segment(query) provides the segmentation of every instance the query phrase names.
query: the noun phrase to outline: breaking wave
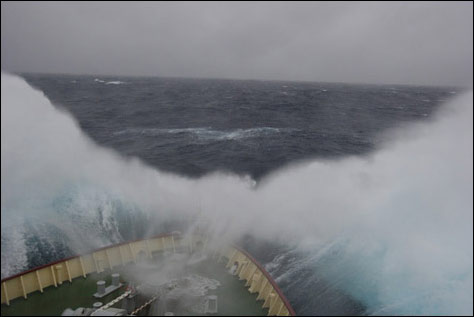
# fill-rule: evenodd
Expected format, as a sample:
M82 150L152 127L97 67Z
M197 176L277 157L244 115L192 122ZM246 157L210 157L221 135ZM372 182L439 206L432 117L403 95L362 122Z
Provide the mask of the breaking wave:
M220 239L227 237L235 239L247 234L279 242L287 247L266 264L299 314L313 314L326 305L337 307L343 302L342 297L333 297L330 302L321 302L327 289L335 289L363 304L365 314L438 314L473 315L472 239L473 225L473 151L472 92L460 96L430 121L393 134L384 147L367 157L351 157L335 161L311 161L288 167L272 174L254 187L248 179L228 174L214 174L198 179L191 179L155 170L136 159L128 160L91 142L82 132L71 116L53 107L42 93L31 88L22 79L2 73L1 93L1 215L2 277L83 250L163 231L200 216L207 218ZM231 139L265 133L280 133L285 130L269 127L221 131L208 128L151 130L145 133L187 133L215 138Z
M193 136L201 140L236 140L250 138L269 136L280 133L287 133L299 130L298 129L292 128L259 127L246 129L236 129L227 131L225 130L216 130L209 127L198 127L196 128L173 128L169 129L155 128L130 128L115 132L116 135L129 134L139 134L147 136L159 136L165 134L179 134Z

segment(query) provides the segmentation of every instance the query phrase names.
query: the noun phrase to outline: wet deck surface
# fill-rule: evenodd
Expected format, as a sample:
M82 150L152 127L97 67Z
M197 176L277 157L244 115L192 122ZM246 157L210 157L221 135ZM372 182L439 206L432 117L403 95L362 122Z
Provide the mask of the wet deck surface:
M121 273L121 282L126 285L99 300L104 304L109 302L124 292L129 281L133 281L137 285L147 282L157 285L166 281L172 274L175 278L177 270L180 276L186 276L194 274L201 277L218 281L220 285L215 289L209 289L206 295L217 295L218 303L218 313L213 316L260 316L267 315L268 309L261 309L263 301L256 301L257 294L250 294L245 286L245 281L239 281L237 277L231 275L225 268L225 263L218 263L211 259L191 260L184 255L176 255L174 262L169 260L164 256L159 256L151 261L140 264L114 268L113 272L107 270L101 273L91 273L85 279L81 277L74 279L71 284L68 280L56 289L54 286L44 289L44 293L37 292L28 294L28 299L20 298L11 301L9 306L2 304L1 309L1 316L35 315L40 316L59 316L67 308L75 309L79 307L90 308L97 299L92 296L97 290L96 282L104 279L109 286L111 282L111 273ZM174 315L200 315L199 313L183 310L176 310ZM122 308L122 303L118 303L112 307ZM146 314L147 310L141 312Z

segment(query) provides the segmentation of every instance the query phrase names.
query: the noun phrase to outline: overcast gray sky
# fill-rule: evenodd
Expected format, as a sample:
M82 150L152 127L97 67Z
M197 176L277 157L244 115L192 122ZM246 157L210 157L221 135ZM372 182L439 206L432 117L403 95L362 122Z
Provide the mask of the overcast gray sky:
M473 53L473 2L318 2L236 3L100 2L96 3L26 2L2 2L1 4L1 65L3 70L32 72L129 75L263 79L443 85L472 85Z

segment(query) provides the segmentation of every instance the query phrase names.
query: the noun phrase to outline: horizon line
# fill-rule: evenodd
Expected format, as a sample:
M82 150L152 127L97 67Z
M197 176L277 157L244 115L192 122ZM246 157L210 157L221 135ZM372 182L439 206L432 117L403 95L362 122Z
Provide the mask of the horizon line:
M238 78L222 77L179 76L159 75L133 75L111 74L85 73L50 72L32 71L11 71L3 69L0 71L15 74L49 75L83 76L119 77L148 78L159 78L182 79L207 80L217 80L240 81L276 82L283 82L287 83L292 82L296 83L329 84L336 84L376 86L405 86L416 87L449 88L472 89L472 85L450 85L428 84L412 84L390 83L355 82L327 81L305 80L295 80L273 79Z

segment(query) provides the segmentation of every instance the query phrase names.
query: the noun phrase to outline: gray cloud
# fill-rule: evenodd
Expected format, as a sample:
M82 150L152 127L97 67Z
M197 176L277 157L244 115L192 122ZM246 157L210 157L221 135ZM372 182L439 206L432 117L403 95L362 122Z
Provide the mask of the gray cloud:
M263 79L451 85L472 85L473 51L473 2L395 2L371 3L336 2L218 3L120 2L116 3L2 2L1 39L1 69L13 71L48 72L94 74Z

